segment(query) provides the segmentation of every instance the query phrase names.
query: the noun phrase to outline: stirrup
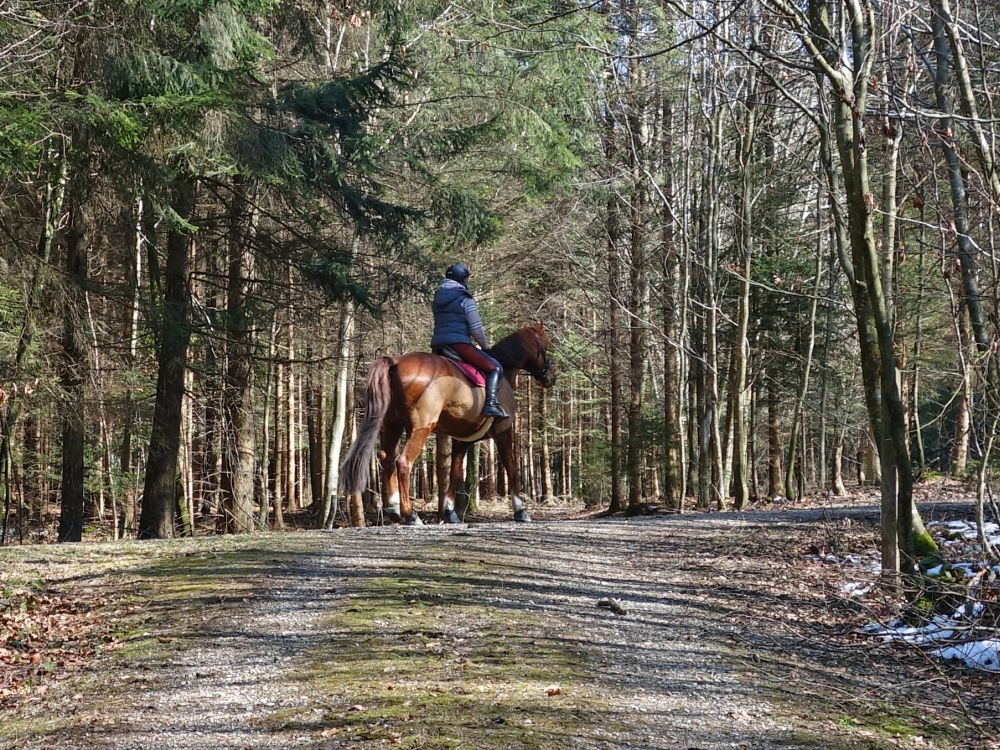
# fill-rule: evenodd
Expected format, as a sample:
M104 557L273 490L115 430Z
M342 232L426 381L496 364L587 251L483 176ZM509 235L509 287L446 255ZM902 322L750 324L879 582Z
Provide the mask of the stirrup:
M482 413L483 416L498 418L508 418L509 416L497 402L492 404L488 403L484 407Z

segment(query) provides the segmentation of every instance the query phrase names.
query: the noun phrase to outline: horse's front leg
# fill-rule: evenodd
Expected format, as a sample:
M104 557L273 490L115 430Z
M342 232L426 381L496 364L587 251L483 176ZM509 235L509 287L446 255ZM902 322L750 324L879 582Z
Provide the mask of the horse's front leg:
M396 459L396 471L398 480L400 507L400 514L404 523L408 525L422 525L422 521L412 508L409 493L409 482L413 464L419 456L430 433L430 428L417 428L412 430L400 454Z
M514 439L513 430L508 430L494 436L499 456L506 472L508 488L515 522L531 522L530 517L526 509L521 493L519 470L514 449Z
M455 509L456 499L458 492L465 492L464 473L464 460L469 447L468 443L452 439L451 466L447 491L442 495L439 504L439 517L442 522L451 524L458 523L462 521Z

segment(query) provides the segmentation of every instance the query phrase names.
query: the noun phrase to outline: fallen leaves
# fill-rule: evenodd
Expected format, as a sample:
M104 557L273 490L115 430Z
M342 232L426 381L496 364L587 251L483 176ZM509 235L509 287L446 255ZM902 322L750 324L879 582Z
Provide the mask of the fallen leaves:
M108 627L100 609L108 602L98 598L76 597L50 590L42 580L19 585L9 581L0 584L0 693L0 706L19 695L32 692L43 693L48 689L47 680L62 678L89 661L97 651L114 645L107 635Z

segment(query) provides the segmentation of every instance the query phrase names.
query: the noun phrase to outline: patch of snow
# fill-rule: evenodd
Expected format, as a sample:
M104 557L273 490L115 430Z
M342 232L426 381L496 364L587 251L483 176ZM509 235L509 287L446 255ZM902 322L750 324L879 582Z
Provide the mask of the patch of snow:
M957 608L954 616L958 618L962 618L970 620L974 620L983 614L985 610L985 603L977 601L969 601Z
M884 642L900 641L914 645L925 645L953 638L955 634L953 627L955 623L949 618L937 614L927 625L919 627L899 625L892 625L884 627L876 624L865 626L864 632L877 636Z
M885 642L903 642L919 646L936 646L927 652L944 660L960 660L967 668L1000 673L1000 638L991 638L942 645L941 641L958 640L968 633L970 624L975 626L987 612L986 604L982 601L983 589L994 583L986 576L987 569L984 563L957 562L949 565L948 571L959 580L967 582L968 598L949 615L936 614L926 625L918 627L907 626L897 619L887 625L871 624L863 628L863 632L879 638ZM933 522L927 525L945 537L941 545L953 546L962 545L966 551L978 550L978 525L964 521ZM945 565L938 565L926 571L927 576L937 577L945 573ZM997 523L986 523L982 528L987 535L997 535ZM1000 576L1000 564L995 564L987 570Z
M977 572L981 569L980 566L968 563L954 563L951 567L953 571L956 570L962 571L963 575L967 578L971 578L975 576Z
M969 642L937 649L931 651L932 654L945 660L961 660L967 668L992 672L1000 672L1000 639L988 639L986 640Z
M847 582L842 585L840 589L842 594L853 597L861 597L867 595L875 586L874 582L864 584L860 582Z

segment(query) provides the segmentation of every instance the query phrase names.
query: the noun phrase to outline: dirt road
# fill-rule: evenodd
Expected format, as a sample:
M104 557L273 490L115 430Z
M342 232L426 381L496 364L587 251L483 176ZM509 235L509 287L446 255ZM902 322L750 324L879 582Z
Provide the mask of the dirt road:
M33 563L58 587L128 593L130 611L119 624L120 647L99 658L95 669L72 676L0 718L0 748L404 748L494 750L505 748L641 748L651 750L730 748L947 748L977 745L953 718L915 709L892 675L862 656L843 627L834 600L844 571L809 552L868 539L872 512L852 510L847 521L837 512L724 514L636 519L348 530L137 544L20 551L19 564Z

